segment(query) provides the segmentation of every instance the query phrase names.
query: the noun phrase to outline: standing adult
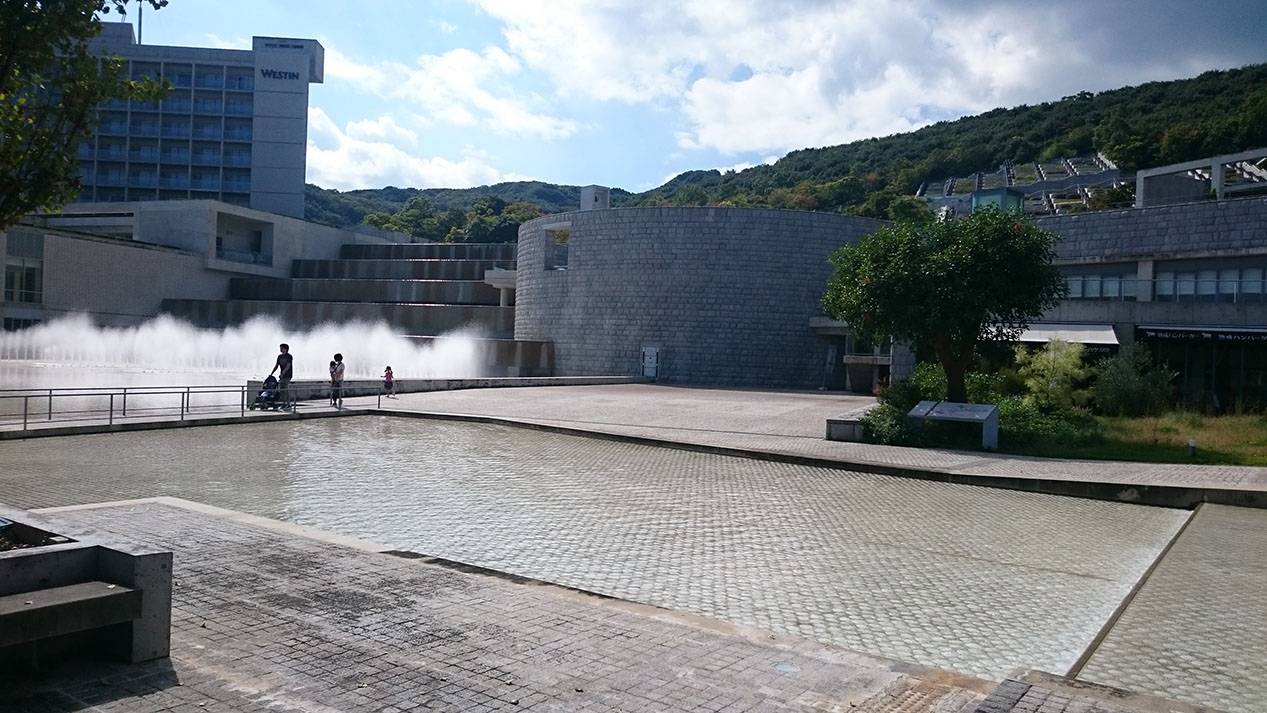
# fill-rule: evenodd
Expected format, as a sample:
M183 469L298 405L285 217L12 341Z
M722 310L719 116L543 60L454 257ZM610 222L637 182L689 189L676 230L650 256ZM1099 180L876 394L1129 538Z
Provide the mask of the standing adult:
M341 352L334 355L334 365L331 371L332 392L331 397L337 409L343 407L343 397L342 393L345 369Z
M289 352L289 345L283 342L279 346L280 351L273 368L268 375L272 376L274 372L278 372L278 380L279 398L284 408L295 409L291 396L290 384L293 377L293 357Z
M332 359L329 363L329 367L328 371L330 378L330 389L329 400L331 406L337 406L337 395L335 390L336 386L335 380L336 366L336 362Z

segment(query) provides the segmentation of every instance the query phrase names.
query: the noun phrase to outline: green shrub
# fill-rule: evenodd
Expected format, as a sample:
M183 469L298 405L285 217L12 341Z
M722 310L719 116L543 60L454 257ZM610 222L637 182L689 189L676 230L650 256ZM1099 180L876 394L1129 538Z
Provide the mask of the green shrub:
M920 396L920 400L945 400L947 393L947 384L944 370L939 363L925 362L917 365L911 376L908 380Z
M1033 399L1011 396L999 401L1000 441L1011 446L1032 444L1041 441L1087 444L1097 442L1103 438L1101 429L1090 413L1082 409L1072 408L1056 411L1044 411Z
M965 384L970 403L997 404L1004 396L1004 376L997 373L969 372L965 376Z
M915 369L911 377L897 381L877 391L877 399L879 403L893 406L904 414L922 400L945 400L946 386L944 373L939 365L930 363L920 363Z
M1091 389L1092 402L1099 412L1117 416L1139 416L1156 414L1163 410L1171 400L1171 383L1178 373L1161 366L1154 366L1149 351L1145 345L1137 343L1122 347L1116 356L1102 361L1095 369L1095 381Z
M906 418L907 409L903 410L893 404L883 403L869 411L862 417L863 437L866 442L884 445L916 446L921 444L923 440L920 429L909 424Z

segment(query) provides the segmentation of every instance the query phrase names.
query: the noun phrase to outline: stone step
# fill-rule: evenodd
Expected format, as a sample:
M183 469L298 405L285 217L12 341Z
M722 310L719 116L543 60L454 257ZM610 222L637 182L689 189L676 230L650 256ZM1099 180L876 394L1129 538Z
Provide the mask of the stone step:
M436 336L464 327L479 329L484 337L496 339L513 339L514 325L514 308L501 306L388 303L327 302L290 302L270 300L214 300L164 299L160 308L161 312L188 321L201 328L216 329L239 325L254 317L267 316L278 320L290 329L310 329L322 323L383 322L399 333L422 336Z
M479 260L515 260L517 252L517 243L413 243L411 244L346 244L341 246L340 258L349 260L370 259L454 259Z
M497 269L515 270L516 264L515 259L470 259L358 259L354 260L293 260L291 278L393 279L474 280L482 280L486 271Z
M287 279L265 278L234 278L230 281L229 300L262 300L277 301L399 303L463 305L500 305L499 289L481 281L370 279Z

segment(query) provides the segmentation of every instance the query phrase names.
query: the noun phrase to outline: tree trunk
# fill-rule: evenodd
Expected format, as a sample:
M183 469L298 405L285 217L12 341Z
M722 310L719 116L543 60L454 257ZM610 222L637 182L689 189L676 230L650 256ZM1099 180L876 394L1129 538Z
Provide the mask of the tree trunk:
M934 344L934 350L943 368L947 381L947 400L956 403L967 403L968 399L966 391L965 374L973 353L975 345L969 344L956 351L950 344L939 342Z

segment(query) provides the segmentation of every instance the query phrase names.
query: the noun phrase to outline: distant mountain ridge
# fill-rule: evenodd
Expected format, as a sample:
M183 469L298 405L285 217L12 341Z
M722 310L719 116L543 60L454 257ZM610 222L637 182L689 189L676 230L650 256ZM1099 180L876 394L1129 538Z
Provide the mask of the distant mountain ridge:
M453 209L465 210L482 197L496 197L508 203L524 201L535 203L547 214L575 210L579 207L581 187L532 181L522 181L459 189L439 188L424 189L389 187L378 189L361 189L343 192L307 184L305 192L306 220L347 228L360 223L365 215L373 213L394 213L399 211L410 198L419 195L425 196L438 212ZM612 200L624 200L633 195L620 189L611 189Z
M790 208L839 212L875 217L890 217L913 197L923 182L996 170L1004 162L1033 162L1100 151L1125 172L1267 145L1267 63L1237 69L1207 72L1191 79L1149 83L1097 93L1083 92L1044 104L994 110L975 116L941 122L911 132L823 148L794 150L776 162L739 171L696 170L684 172L657 188L636 195L613 187L611 205L712 205ZM580 187L534 182L512 182L466 189L413 189L392 187L341 192L306 186L307 219L334 225L355 225L368 213L398 211L410 197L423 193L437 209L464 208L482 197L493 196L509 202L530 201L549 213L578 209Z

